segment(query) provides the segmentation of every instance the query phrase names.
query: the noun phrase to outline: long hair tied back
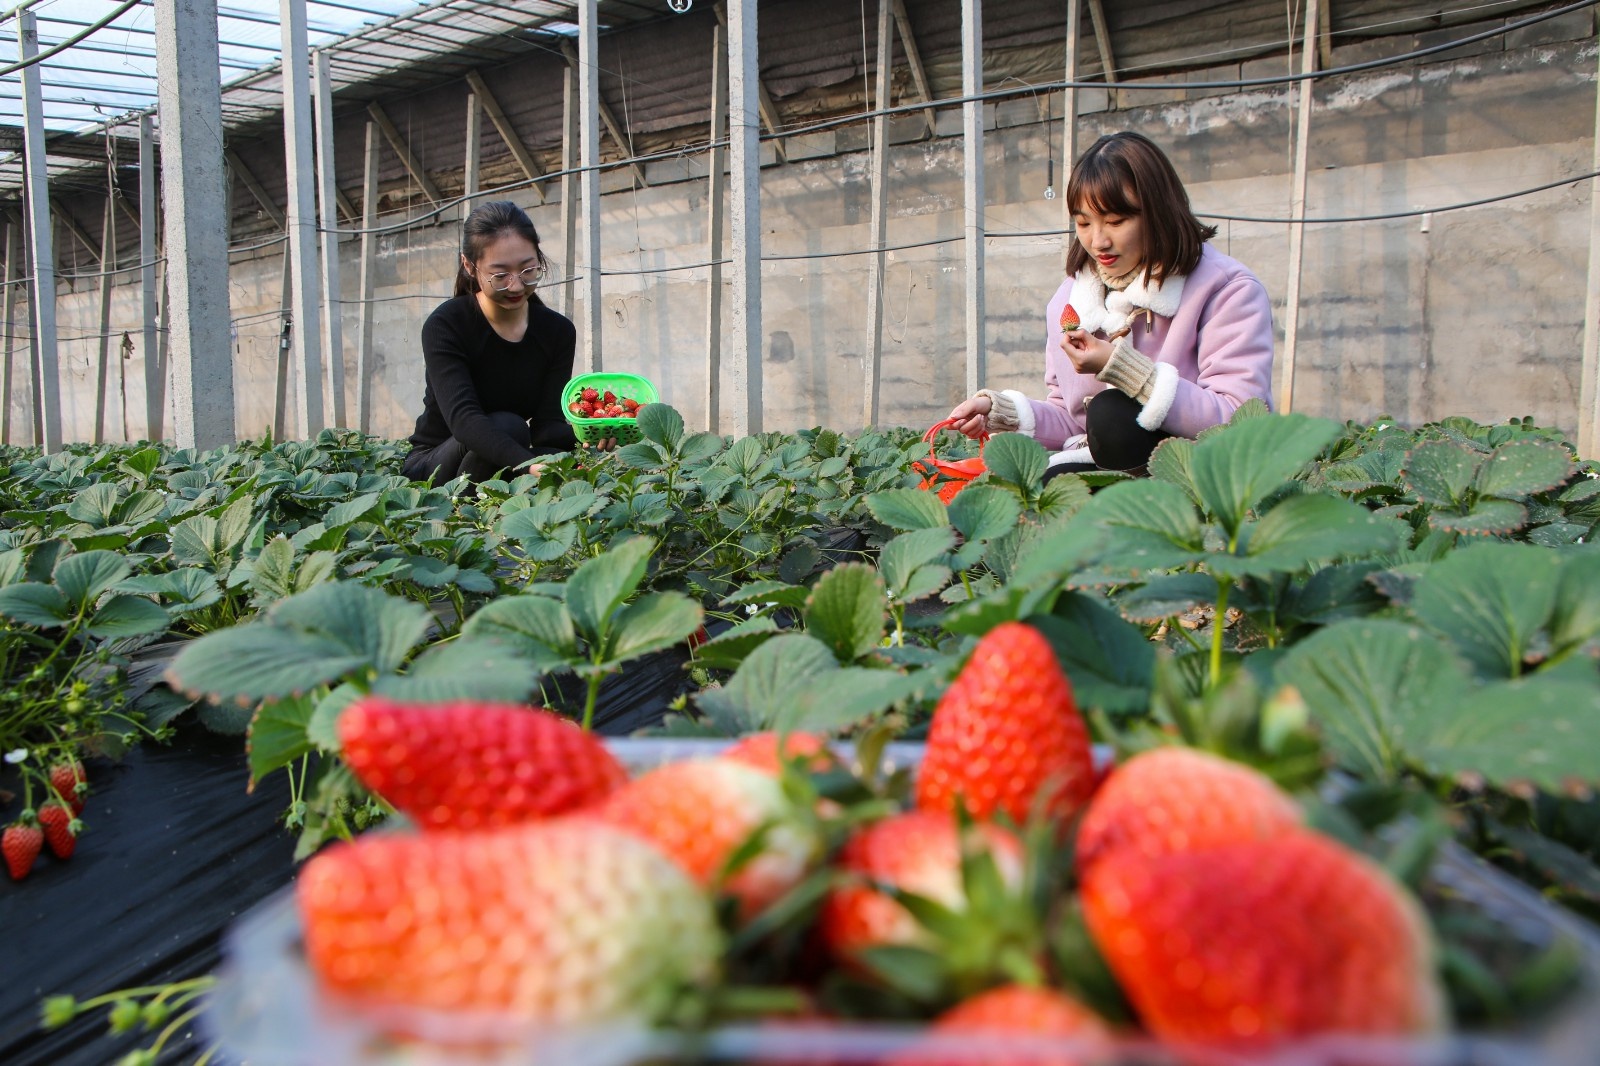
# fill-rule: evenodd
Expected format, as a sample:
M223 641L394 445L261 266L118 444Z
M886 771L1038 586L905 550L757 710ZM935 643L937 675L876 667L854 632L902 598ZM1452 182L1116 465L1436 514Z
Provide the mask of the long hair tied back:
M540 244L536 228L523 208L511 201L491 201L482 203L473 209L463 223L460 254L464 262L458 260L454 294L458 296L479 291L480 286L475 273L467 268L466 263L476 264L483 255L486 247L505 232L511 232L522 237L533 245L539 264L544 267L548 265ZM539 302L537 295L530 290L529 295L533 301Z

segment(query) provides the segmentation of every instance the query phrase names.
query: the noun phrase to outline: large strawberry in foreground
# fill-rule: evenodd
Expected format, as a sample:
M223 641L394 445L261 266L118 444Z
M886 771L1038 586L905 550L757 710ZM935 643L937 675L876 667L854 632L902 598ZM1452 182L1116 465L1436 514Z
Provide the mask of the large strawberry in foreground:
M758 852L729 877L723 888L740 900L744 915L754 914L799 882L821 851L821 841L803 814L789 802L778 779L770 773L726 758L705 758L665 764L629 782L597 809L596 816L651 842L680 865L698 884L709 885L722 873L730 857L759 830L764 833Z
M1193 748L1167 747L1140 753L1115 769L1096 793L1077 831L1076 862L1085 869L1108 855L1128 849L1150 857L1216 845L1270 837L1299 827L1302 815L1294 800L1264 775L1251 768Z
M1037 812L1059 821L1072 817L1087 801L1095 785L1091 744L1069 684L1048 641L1034 627L1009 621L994 628L979 641L966 665L941 699L933 715L915 791L918 808L951 811L959 798L974 817L985 819L1003 812L1020 825Z
M352 704L339 718L338 729L346 762L364 784L426 829L470 829L524 823L596 804L624 783L627 772L597 737L549 711L530 707L466 701L439 705L401 703L370 696Z
M1441 1024L1442 998L1435 972L1430 930L1418 905L1394 880L1366 858L1308 830L1295 830L1267 838L1151 857L1128 849L1093 864L1081 883L1085 918L1093 939L1150 1032L1163 1039L1187 1042L1252 1043L1329 1033L1400 1035L1432 1031Z
M308 861L297 882L309 964L326 988L370 1004L501 1014L525 1020L590 1023L617 1018L658 1018L676 989L712 977L721 946L710 901L671 861L642 841L580 815L535 824L469 833L377 834L335 846Z

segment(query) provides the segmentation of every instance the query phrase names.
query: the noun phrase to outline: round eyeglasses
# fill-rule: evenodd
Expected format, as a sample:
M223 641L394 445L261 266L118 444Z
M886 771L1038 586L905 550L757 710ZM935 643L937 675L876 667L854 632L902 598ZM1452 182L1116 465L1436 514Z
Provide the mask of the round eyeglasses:
M531 288L543 280L546 275L546 268L543 264L528 267L518 272L496 272L486 275L486 279L493 291L506 291L514 280L520 282L524 287Z

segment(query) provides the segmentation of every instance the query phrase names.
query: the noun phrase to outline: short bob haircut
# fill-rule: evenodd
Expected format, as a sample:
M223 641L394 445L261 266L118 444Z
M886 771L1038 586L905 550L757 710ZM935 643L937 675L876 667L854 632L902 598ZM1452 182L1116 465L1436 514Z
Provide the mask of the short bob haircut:
M1166 154L1148 138L1134 131L1103 135L1080 156L1073 167L1067 189L1067 201L1074 215L1086 205L1101 214L1141 217L1143 224L1143 269L1145 277L1159 285L1169 276L1190 274L1199 263L1204 243L1216 235L1217 229L1201 222L1192 212L1186 190ZM1072 277L1092 262L1090 253L1074 238L1068 251L1066 269Z

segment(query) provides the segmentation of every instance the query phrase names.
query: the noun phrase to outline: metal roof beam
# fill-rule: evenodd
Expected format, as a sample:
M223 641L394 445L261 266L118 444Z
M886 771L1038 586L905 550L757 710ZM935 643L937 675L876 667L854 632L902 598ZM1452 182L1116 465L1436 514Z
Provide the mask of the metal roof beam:
M1116 83L1116 69L1109 28L1106 19L1102 0L1089 0L1091 20L1105 79L1108 85ZM1118 107L1118 94L1113 89L1110 93L1111 107Z
M428 175L380 104L375 101L368 105L368 112L416 182L431 201L436 202L443 200L443 195Z
M100 250L87 232L67 210L60 199L52 196L50 200L51 209L57 219L85 248L97 264L101 263Z
M598 114L624 157L633 155L629 140L611 108L603 99L597 99ZM562 49L570 66L575 70L579 70L580 62L576 48L571 41L563 39ZM630 163L629 166L640 186L648 187L643 168L635 163Z
M232 149L225 149L224 156L226 163L279 228L286 228L286 220L283 210L276 205L254 174L239 156Z
M481 74L475 70L467 72L466 79L472 91L477 97L479 105L488 116L502 139L513 155L528 179L536 179L544 173L522 141ZM542 187L536 183L533 188L542 203L545 199Z

